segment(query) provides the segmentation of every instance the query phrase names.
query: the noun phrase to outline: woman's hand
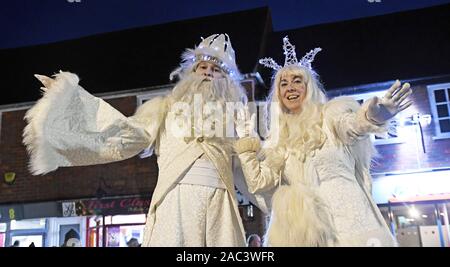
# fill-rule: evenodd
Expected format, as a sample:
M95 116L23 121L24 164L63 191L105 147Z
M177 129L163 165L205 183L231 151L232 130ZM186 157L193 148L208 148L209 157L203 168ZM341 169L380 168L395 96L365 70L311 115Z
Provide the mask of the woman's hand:
M371 99L368 108L367 115L368 119L378 124L382 124L395 116L395 115L409 107L412 104L412 100L406 100L409 95L411 95L412 91L409 83L406 83L400 88L401 83L398 79L390 88L385 95L381 98L375 97Z

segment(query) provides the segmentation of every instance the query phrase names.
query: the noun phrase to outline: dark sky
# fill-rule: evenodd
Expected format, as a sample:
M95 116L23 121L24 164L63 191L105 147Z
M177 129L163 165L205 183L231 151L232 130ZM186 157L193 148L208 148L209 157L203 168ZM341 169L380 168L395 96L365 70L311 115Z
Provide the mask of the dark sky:
M287 1L277 0L204 0L192 1L170 0L157 1L139 0L1 0L0 5L0 49L27 46L37 44L43 44L106 32L164 23L261 7L269 6L272 13L273 25L275 31L291 29L312 25L390 13L426 7L441 4L450 3L450 0L303 0L291 0Z

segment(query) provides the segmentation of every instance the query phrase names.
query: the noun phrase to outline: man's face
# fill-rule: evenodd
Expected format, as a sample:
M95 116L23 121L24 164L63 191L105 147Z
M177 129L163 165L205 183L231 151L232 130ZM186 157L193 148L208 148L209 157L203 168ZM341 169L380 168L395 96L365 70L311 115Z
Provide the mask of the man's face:
M206 77L210 80L220 78L224 78L224 75L222 69L215 64L210 62L205 61L201 61L197 66L196 70L195 68L195 73Z

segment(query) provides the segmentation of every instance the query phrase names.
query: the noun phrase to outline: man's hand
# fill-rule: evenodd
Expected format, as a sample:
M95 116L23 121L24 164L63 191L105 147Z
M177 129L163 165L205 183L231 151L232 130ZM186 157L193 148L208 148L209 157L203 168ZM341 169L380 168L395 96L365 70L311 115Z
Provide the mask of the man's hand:
M412 92L411 88L409 83L405 83L400 89L401 82L397 80L382 98L375 97L371 99L368 107L367 116L369 120L373 121L378 124L382 124L392 118L397 114L407 108L412 104L412 100L405 100Z

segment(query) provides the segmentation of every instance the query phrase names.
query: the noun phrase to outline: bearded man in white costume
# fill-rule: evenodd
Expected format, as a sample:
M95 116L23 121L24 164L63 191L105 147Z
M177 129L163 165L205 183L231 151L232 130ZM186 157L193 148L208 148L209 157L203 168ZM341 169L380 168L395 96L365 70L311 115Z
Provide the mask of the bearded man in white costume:
M101 99L93 96L78 85L79 79L75 74L64 72L57 74L55 80L38 74L37 78L44 84L44 96L26 114L27 125L24 131L24 142L31 156L30 170L34 174L44 174L62 167L100 164L123 160L134 156L146 149L154 151L158 157L159 174L157 185L153 193L145 228L142 246L246 246L244 230L239 213L235 191L235 184L242 193L248 193L244 180L233 181L233 172L239 178L240 167L234 163L232 155L233 139L215 134L204 134L206 130L202 122L209 122L213 129L224 129L224 123L214 117L214 107L205 108L207 102L215 103L216 110L223 111L225 102L245 103L247 99L239 80L241 76L235 62L235 54L227 34L215 34L205 39L194 49L189 49L183 54L181 66L171 74L171 78L177 76L180 80L168 96L154 98L140 106L133 116L126 117ZM194 104L203 109L198 118L188 112ZM257 202L252 196L247 195L250 201Z
M311 51L300 60L296 58L295 49L286 36L283 40L286 59L283 68L270 58L262 59L260 63L276 70L271 93L268 100L270 111L278 110L279 117L270 121L270 134L261 150L259 138L247 137L248 132L237 132L242 139L235 143L250 192L273 194L271 218L269 227L265 237L266 245L273 246L395 246L396 242L378 208L371 196L371 178L369 170L372 156L375 151L369 133L381 133L385 131L387 121L412 104L406 99L412 92L408 83L402 86L397 80L382 99L375 97L368 100L361 106L350 97L339 97L327 102L317 74L311 69L311 63L320 48ZM250 126L254 125L254 118L245 122Z

